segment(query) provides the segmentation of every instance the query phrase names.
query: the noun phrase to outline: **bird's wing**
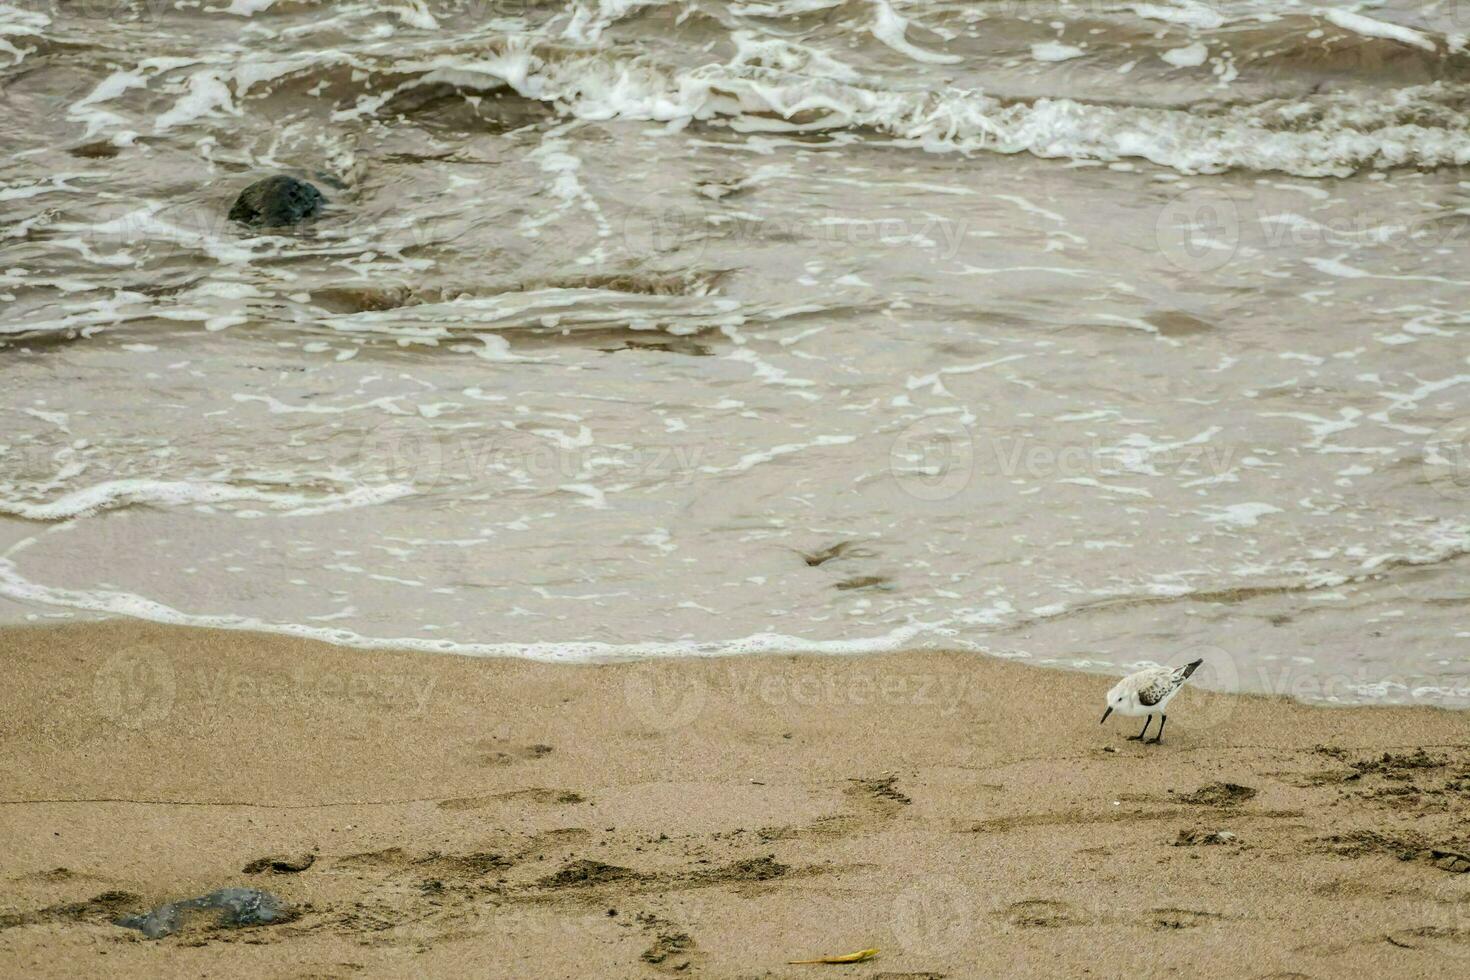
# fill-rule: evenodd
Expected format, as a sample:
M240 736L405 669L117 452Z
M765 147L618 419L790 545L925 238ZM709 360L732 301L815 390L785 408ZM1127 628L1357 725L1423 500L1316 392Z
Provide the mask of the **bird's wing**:
M1139 674L1138 701L1145 706L1156 705L1182 684L1184 679L1180 672L1162 668L1158 668Z

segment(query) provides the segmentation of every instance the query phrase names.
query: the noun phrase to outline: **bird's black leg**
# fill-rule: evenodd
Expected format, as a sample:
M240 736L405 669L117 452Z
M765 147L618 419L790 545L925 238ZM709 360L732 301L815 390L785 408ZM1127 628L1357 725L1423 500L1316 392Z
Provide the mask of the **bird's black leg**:
M1148 728L1150 726L1152 718L1152 714L1149 714L1146 719L1143 729L1138 736L1129 736L1127 740L1143 741Z
M1167 714L1161 714L1161 722L1155 737L1151 740L1151 744L1159 744L1162 738L1162 734L1167 718Z

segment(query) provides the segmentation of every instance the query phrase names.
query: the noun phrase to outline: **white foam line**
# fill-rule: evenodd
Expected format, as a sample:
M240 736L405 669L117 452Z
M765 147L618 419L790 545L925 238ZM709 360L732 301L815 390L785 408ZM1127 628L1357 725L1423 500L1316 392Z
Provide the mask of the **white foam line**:
M781 457L801 452L807 449L852 444L856 437L848 435L822 435L809 442L780 445L769 449L746 454L734 465L726 467L700 466L701 472L712 474L745 472L761 464L773 461Z
M257 402L264 404L271 414L330 414L357 413L365 409L374 408L393 415L403 416L413 414L400 407L397 403L404 396L385 396L362 403L339 406L310 404L300 405L290 405L271 396L234 393L231 398L238 403Z
M1411 282L1418 281L1460 286L1470 286L1470 281L1449 279L1441 276L1425 275L1393 275L1368 272L1336 259L1317 257L1304 257L1302 261L1326 275L1344 279L1360 279L1364 278Z
M8 38L21 38L25 37L40 38L43 34L43 29L52 23L50 18L39 11L24 10L15 4L0 4L0 51L10 55L14 59L8 67L19 64L26 56L34 52L34 48L19 48L9 42Z
M607 509L609 505L604 491L592 484L580 483L582 484L561 484L558 489L584 498L584 505L596 509Z
M1011 203L1026 212L1038 215L1060 224L1067 224L1066 218L1060 214L1042 207L1019 195L1003 194L993 194L994 198Z
M207 616L184 613L162 603L131 593L112 590L74 590L50 587L25 579L10 559L0 557L0 595L15 600L179 626L257 632L291 636L364 650L393 650L479 657L506 657L546 662L581 663L687 656L712 657L764 654L809 654L855 656L912 649L911 641L924 634L952 635L951 619L928 623L911 622L880 635L846 640L813 640L772 633L760 633L729 640L615 644L591 641L472 643L414 638L374 638L346 630L267 621L238 615ZM1427 564L1467 552L1470 547L1470 528L1459 526L1457 540L1446 540L1434 554L1401 557L1410 564ZM1364 575L1325 575L1307 585L1315 590L1364 579ZM1035 619L1053 618L1078 609L1049 607L1034 611ZM1169 594L1187 598L1193 593L1187 588ZM338 618L334 616L309 617L320 620Z
M365 650L398 650L480 657L507 657L549 662L580 663L663 657L710 657L752 654L801 654L858 655L903 650L913 639L933 628L934 624L910 623L880 635L846 640L814 640L773 633L761 633L731 640L656 642L617 644L589 641L472 643L416 638L374 638L346 630L267 621L241 615L192 615L133 593L108 590L75 590L49 587L25 579L12 561L0 558L0 595L12 599L173 625L287 635Z
M41 182L0 186L0 201L22 200L59 192L82 194L85 191L67 184L67 180L90 176L82 173L74 174L55 174Z
M550 182L548 191L561 202L554 210L542 209L521 219L520 226L523 233L532 238L540 237L542 227L575 213L590 214L597 224L597 234L600 239L611 238L614 230L599 206L580 179L583 160L572 152L572 144L562 136L577 124L567 124L547 133L538 147L527 154L526 159L536 164ZM606 251L599 245L582 257L589 263L605 262Z
M1143 3L1126 4L1124 8L1108 8L1112 9L1129 9L1141 18L1157 20L1201 29L1210 30L1224 26L1226 19L1220 14L1204 4L1191 0L1176 0L1170 5Z
M228 14L247 18L258 12L266 11L275 4L276 0L232 0L231 5L222 12Z
M1031 54L1033 59L1039 62L1052 63L1066 61L1085 56L1087 52L1082 48L1057 41L1037 42L1031 45Z
M1262 517L1283 512L1281 508L1262 502L1244 502L1221 506L1210 506L1207 513L1202 514L1204 521L1214 524L1226 524L1243 527L1252 527L1257 525Z
M996 267L992 268L966 265L962 268L958 275L994 275L1029 272L1049 273L1077 278L1091 278L1098 277L1103 274L1096 271L1083 269L1072 269L1064 267L1031 266L1009 267Z
M936 393L940 393L943 376L975 373L995 366L1029 357L1024 354L1013 354L974 364L954 366L940 369L930 374L922 376L911 376L906 382L906 389L912 391L920 388L931 387Z
M601 329L610 324L648 330L658 329L673 335L692 335L706 328L737 325L751 318L778 321L786 312L755 306L746 309L734 298L711 296L651 296L606 289L578 288L549 288L522 293L467 297L389 310L315 316L316 324L340 332L380 334L430 343L468 335L478 337L489 331Z
M105 482L74 491L48 503L0 500L0 512L35 521L69 520L96 512L139 504L161 506L222 503L240 501L264 503L288 516L306 516L382 503L413 494L413 488L404 484L356 487L344 493L315 496L285 492L265 491L223 483L200 481L159 481L143 479L125 479Z
M963 61L961 56L928 51L909 42L906 35L909 21L897 13L886 0L874 0L875 14L870 30L874 37L893 50L920 62L934 64L954 64Z
M1350 32L1365 36L1395 40L1433 52L1437 50L1435 43L1422 33L1407 27L1374 19L1358 13L1332 8L1318 8L1316 13L1335 25Z
M415 49L357 55L330 48L289 59L274 55L242 61L238 51L213 52L209 64L198 58L149 58L130 71L116 73L68 109L72 118L87 121L89 134L127 125L126 117L102 105L160 79L163 93L176 101L153 122L160 132L226 113L237 114L253 88L326 65L346 65L365 78L381 70L410 77L405 88L444 82L474 93L510 86L520 95L556 105L562 113L586 120L643 119L681 128L696 120L729 119L732 130L744 133L867 129L933 152L1031 152L1040 157L1109 161L1137 157L1187 173L1220 172L1234 167L1288 172L1302 176L1346 176L1360 168L1460 166L1470 161L1470 149L1453 89L1443 82L1400 88L1381 98L1334 95L1313 96L1319 119L1302 130L1281 130L1276 115L1305 105L1278 99L1203 112L1135 106L1110 106L1057 97L1012 104L978 90L946 85L941 89L890 89L824 70L814 75L740 62L678 68L602 50L566 49L520 33L477 38L475 54L424 49L424 57L404 61ZM873 32L887 45L921 61L946 63L955 57L923 50L906 40L907 21L885 0L874 0ZM1404 106L1421 97L1450 121L1405 120ZM381 94L361 96L355 109L340 111L335 118L378 111ZM136 135L129 130L113 134L114 142ZM768 140L751 151L764 151L779 141ZM557 168L568 161L546 159ZM180 78L182 69L202 66Z
M1060 478L1059 483L1100 489L1109 492L1152 499L1152 494L1145 489L1103 483L1093 478L1086 477Z

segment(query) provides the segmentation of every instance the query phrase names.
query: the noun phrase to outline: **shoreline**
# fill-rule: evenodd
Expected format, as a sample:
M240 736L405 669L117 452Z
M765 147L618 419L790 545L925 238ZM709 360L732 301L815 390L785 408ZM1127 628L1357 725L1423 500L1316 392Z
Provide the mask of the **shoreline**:
M536 641L485 643L410 637L376 637L328 627L258 621L247 617L175 614L186 622L140 616L128 611L63 604L76 618L21 622L0 620L0 632L12 630L83 628L125 622L166 630L237 633L272 637L374 654L415 654L483 660L513 660L556 666L606 666L655 659L735 660L777 656L805 656L821 659L936 654L979 657L1043 669L1117 678L1146 666L1164 666L1163 661L1143 660L1122 664L1109 660L1037 658L1024 651L1002 652L987 648L901 646L924 630L897 626L885 634L850 640L818 640L775 634L761 634L718 640L650 641L636 644L595 641ZM1382 675L1340 669L1322 672L1315 662L1278 657L1274 663L1255 662L1244 664L1223 647L1183 643L1165 659L1172 663L1195 656L1206 662L1192 686L1251 697L1283 697L1314 707L1427 707L1470 712L1470 687L1463 677L1432 675L1394 669ZM22 597L42 603L53 603L55 590L34 586L39 591ZM17 594L0 593L0 601L21 602ZM1383 694L1364 693L1374 688ZM1436 681L1452 682L1448 688Z
M0 965L10 974L192 975L217 970L340 976L473 971L491 977L635 976L906 977L1205 971L1224 976L1324 975L1368 968L1394 975L1428 975L1470 963L1470 876L1456 862L1470 847L1470 718L1450 708L1310 705L1275 696L1218 694L1187 685L1173 704L1163 745L1129 743L1136 719L1098 726L1107 677L966 653L750 656L575 664L366 651L288 637L117 621L0 629L0 650L11 681L0 700L0 754L9 777L0 810L7 864L0 904ZM234 930L191 919L179 936L151 940L110 920L226 888L264 888L290 909L289 921ZM788 966L788 960L880 948L875 960L850 966Z

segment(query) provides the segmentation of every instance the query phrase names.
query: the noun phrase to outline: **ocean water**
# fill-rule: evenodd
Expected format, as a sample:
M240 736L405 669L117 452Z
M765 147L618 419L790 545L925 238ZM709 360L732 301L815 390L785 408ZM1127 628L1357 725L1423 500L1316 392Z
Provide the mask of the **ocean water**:
M0 439L0 623L51 622L106 616L290 632L359 645L568 661L781 650L839 654L936 646L1104 670L1205 656L1204 684L1334 701L1470 702L1470 4L1166 0L1149 3L894 0L349 2L0 2L0 357L7 393ZM273 172L310 179L331 202L322 218L294 230L252 231L225 220L239 189Z

